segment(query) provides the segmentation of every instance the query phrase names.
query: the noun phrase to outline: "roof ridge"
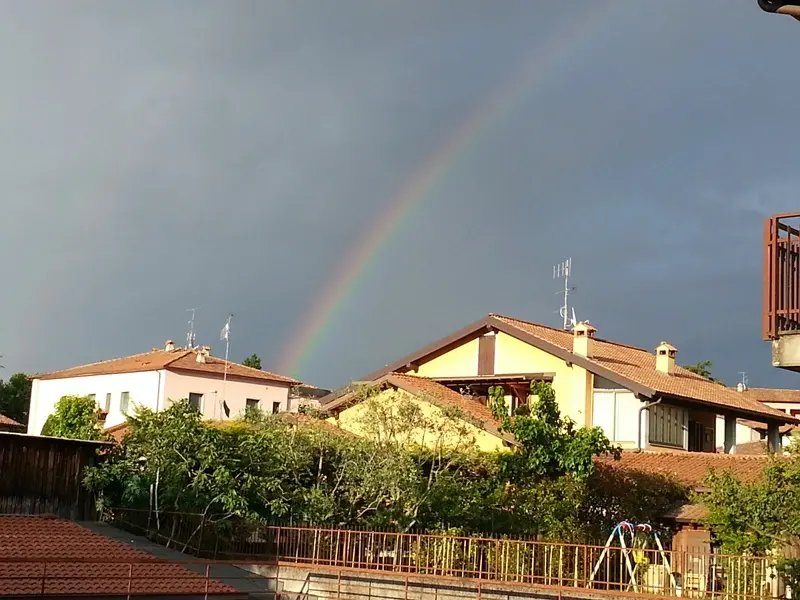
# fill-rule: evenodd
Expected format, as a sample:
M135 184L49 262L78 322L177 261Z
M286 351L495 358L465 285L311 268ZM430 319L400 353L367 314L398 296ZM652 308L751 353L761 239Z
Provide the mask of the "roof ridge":
M785 392L800 392L800 389L786 388L775 388L753 387L746 387L743 391L747 392L748 391L764 391ZM736 390L735 386L733 387L727 386L731 388L729 389Z
M151 350L124 356L119 356L108 359L75 366L42 373L38 373L31 378L38 378L44 376L49 376L77 369L93 367L111 363L119 360L128 359L132 359L153 354L157 352L170 352L163 349L156 348Z
M562 329L509 316L495 313L491 313L487 316L515 321L526 324L569 335L572 335L571 332ZM653 353L645 348L600 337L595 337L594 340L600 342L648 353L649 354Z
M641 450L623 450L623 454L628 455L635 455L644 454L654 456L661 455L685 457L689 458L700 457L725 457L726 459L743 460L765 460L771 457L768 455L747 455L729 454L718 452L675 451ZM760 442L765 440L755 440Z

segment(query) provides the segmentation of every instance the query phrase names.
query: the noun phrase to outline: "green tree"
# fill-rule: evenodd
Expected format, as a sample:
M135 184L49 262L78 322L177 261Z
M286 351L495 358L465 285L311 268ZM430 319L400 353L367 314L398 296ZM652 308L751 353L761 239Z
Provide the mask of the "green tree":
M0 381L0 413L22 424L27 424L29 407L30 403L32 382L25 373L16 373L10 377L7 382Z
M709 360L701 361L695 364L683 366L684 368L713 382L722 384L724 385L722 381L713 377L711 370L713 366L713 362Z
M531 382L531 392L535 399L531 405L530 415L518 414L504 419L503 430L513 434L520 447L517 451L501 457L506 474L512 480L523 480L530 477L556 477L567 475L577 478L585 478L594 471L594 457L607 454L619 457L621 449L610 442L600 427L588 428L577 428L572 420L561 416L552 385L547 382Z
M245 366L256 369L261 370L262 366L260 357L254 353L248 357L241 363Z
M795 543L800 535L800 446L795 438L789 449L789 457L774 457L765 468L759 482L743 483L737 480L728 472L712 473L707 481L710 490L707 494L697 495L696 499L707 507L708 513L705 520L715 541L719 544L723 552L763 555L772 550L779 553L788 545ZM800 585L800 562L795 559L782 561L780 567L795 586Z
M106 438L102 430L102 425L98 416L95 400L89 396L64 396L56 404L54 413L49 417L41 434L49 436L85 440L102 440Z

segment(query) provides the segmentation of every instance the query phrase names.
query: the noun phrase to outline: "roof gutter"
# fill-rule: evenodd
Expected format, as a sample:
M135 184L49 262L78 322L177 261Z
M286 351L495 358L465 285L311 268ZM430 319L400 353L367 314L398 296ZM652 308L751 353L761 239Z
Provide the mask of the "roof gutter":
M659 397L658 399L652 402L646 403L639 408L637 413L638 417L638 422L637 427L638 431L637 438L637 449L640 450L642 449L642 424L641 419L643 411L661 403L664 397Z

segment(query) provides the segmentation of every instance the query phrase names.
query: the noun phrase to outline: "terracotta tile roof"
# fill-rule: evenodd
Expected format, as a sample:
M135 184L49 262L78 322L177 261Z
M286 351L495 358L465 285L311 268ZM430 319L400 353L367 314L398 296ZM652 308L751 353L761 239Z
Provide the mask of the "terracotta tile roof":
M301 413L281 413L279 416L291 425L296 427L315 428L321 431L348 438L357 437L350 432L345 430L330 422Z
M768 427L766 423L751 420L743 419L736 420L741 424L758 431L767 431ZM791 424L789 425L784 425L779 427L779 432L783 435L790 433L796 430L800 430L800 427Z
M757 440L755 441L747 442L736 445L736 455L741 456L764 455L768 455L768 448L765 440Z
M124 422L104 429L104 433L109 434L117 443L121 443L123 439L130 429L130 427L127 422Z
M23 427L23 425L4 415L0 413L0 426Z
M755 401L773 403L800 403L800 390L763 388L749 388L741 392L737 392Z
M662 373L656 370L656 356L648 350L601 339L596 337L593 341L593 357L590 361L612 372L658 393L700 402L720 407L738 409L752 414L780 418L784 422L798 422L783 412L771 408L743 394L711 381L677 365L673 375ZM491 315L494 319L571 353L573 345L573 333L498 315Z
M679 523L691 523L696 524L701 522L706 516L708 512L706 507L701 504L688 503L669 513L665 517L673 519Z
M713 453L688 452L624 451L619 462L610 457L598 457L595 463L615 468L657 474L669 477L682 484L695 488L702 488L706 475L711 471L729 471L741 482L753 482L759 480L763 469L768 464L769 456L747 456Z
M177 564L166 563L149 554L93 532L69 521L46 517L0 516L0 597L31 595L123 595L127 594L130 569L133 573L131 592L137 594L203 594L207 585L203 575L188 570ZM238 594L236 589L211 579L208 590L216 594Z
M219 376L224 374L225 360L208 355L205 362L196 361L197 350L178 349L171 350L155 349L147 352L71 368L36 376L36 378L46 380L108 374L142 372L166 369L188 371ZM228 377L237 377L268 382L295 384L301 383L292 378L230 362L228 362Z

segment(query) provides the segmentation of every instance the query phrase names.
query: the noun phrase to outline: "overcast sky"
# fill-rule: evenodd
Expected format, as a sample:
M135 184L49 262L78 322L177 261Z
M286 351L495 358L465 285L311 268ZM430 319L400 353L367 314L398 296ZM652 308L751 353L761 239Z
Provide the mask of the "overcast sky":
M715 374L731 384L746 370L751 386L800 387L800 378L770 367L770 349L760 336L761 220L776 211L800 210L800 127L796 119L800 85L800 22L760 12L754 0L575 0L557 3L543 0L368 0L138 1L20 0L0 3L0 258L0 349L3 379L16 371L41 372L139 352L185 337L188 308L197 307L198 341L223 354L218 332L233 311L231 357L237 361L254 351L274 370L336 269L433 152L487 100L530 64L544 65L480 134L466 144L418 206L378 251L302 365L302 379L327 388L364 375L493 311L556 326L559 301L551 265L572 255L577 317L591 320L602 337L651 348L664 339L679 348L679 363L713 360Z

